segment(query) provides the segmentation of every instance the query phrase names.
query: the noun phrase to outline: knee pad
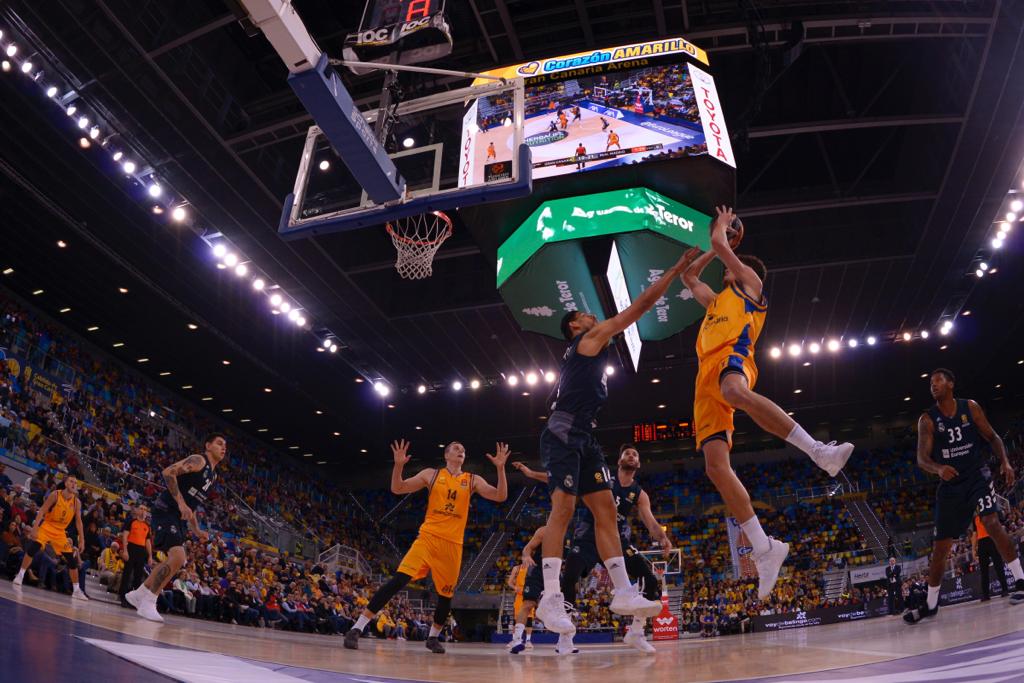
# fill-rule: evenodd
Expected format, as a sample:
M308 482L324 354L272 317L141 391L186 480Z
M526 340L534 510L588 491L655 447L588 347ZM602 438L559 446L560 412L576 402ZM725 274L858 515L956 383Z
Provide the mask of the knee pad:
M42 545L38 542L33 540L28 542L25 546L25 552L30 558L34 558L37 553L42 549Z
M435 624L444 625L450 611L452 598L450 597L438 596L438 600L433 619Z

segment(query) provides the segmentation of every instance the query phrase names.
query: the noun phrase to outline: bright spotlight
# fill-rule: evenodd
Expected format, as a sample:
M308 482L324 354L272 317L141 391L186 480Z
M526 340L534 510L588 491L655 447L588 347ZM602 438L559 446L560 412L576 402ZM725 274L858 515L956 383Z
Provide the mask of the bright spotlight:
M77 124L80 129L84 129L88 127L89 123L89 118L83 116L78 119Z
M1014 199L1010 205L1010 209L1015 212L1020 212L1024 207L1024 203L1019 199Z
M280 294L274 293L270 298L270 302L272 306L277 307L281 305L283 300Z
M836 339L832 339L827 342L827 347L830 352L838 352L840 348L840 342Z
M302 315L300 314L295 321L296 326L301 327L305 327L307 323L307 319Z
M526 379L527 384L531 386L536 384L538 380L538 375L534 372L531 371L526 374L525 380Z
M1001 249L1005 241L999 237L995 237L991 242L992 248L996 250Z
M389 396L390 391L389 387L382 382L378 381L374 383L374 389L377 394L383 397Z
M329 350L332 354L337 352L339 347L338 348L337 344L332 343L332 344L329 349Z
M282 301L279 307L282 313L287 313L292 309L291 304L287 301Z
M46 94L48 98L54 98L57 94L58 90L55 86L51 86L46 89Z
M9 72L12 67L11 62L7 60L3 60L0 64L0 68L4 72Z
M462 382L458 380L455 380L452 384L451 386L453 390L457 392L462 390L463 386Z
M265 281L260 278L256 278L252 283L253 288L257 291L262 291L265 287Z
M1011 211L1012 212L1007 212L1006 216L1005 216L1007 221L1012 223L1013 222L1017 220L1017 215L1016 213Z
M474 379L472 380L471 380L469 385L471 389L475 390L480 388L481 384L479 380L475 379Z
M859 343L857 339L856 338L852 338L848 340L848 346L851 348L857 348Z
M215 245L212 249L213 255L217 258L223 258L227 252L227 248L224 244L220 243Z
M802 349L799 344L793 343L788 348L788 352L790 356L794 357L798 357L802 354Z
M179 206L172 209L172 219L177 222L181 222L185 220L187 216L187 213L184 207Z
M327 349L331 347L332 341L330 338L325 338L322 343L323 348Z
M89 135L91 139L96 140L100 134L100 130L98 126L94 126L89 130Z
M119 151L116 151L112 156L113 161L118 162L123 156L123 152Z
M984 276L984 271L978 268L975 272L976 277L981 278Z
M248 272L248 268L246 264L238 264L235 269L236 276L240 277L244 277Z
M413 147L415 144L415 138L409 137L404 138L402 143L404 148L408 149Z
M319 168L321 171L325 171L329 170L330 166L330 164L329 160L322 160L319 164Z
M550 384L554 382L556 378L555 372L549 370L545 372L544 377L545 381Z
M160 185L155 183L148 187L148 193L151 197L156 198L162 195L162 189ZM230 266L234 264L232 264L226 264Z
M872 335L873 336L868 336L866 341L869 346L873 346L877 343L877 339L876 337Z
M224 256L223 260L226 266L230 267L234 267L239 261L239 256L231 251Z
M920 334L922 339L928 339L930 335L929 331L925 330L922 330Z
M8 57L14 57L17 53L18 49L16 45L12 44L6 48L6 53Z
M904 332L902 335L902 339L906 342L912 341L911 340L913 335L909 332Z
M27 74L31 72L33 68L33 62L27 61L22 64L21 69L23 73Z
M511 117L506 117L503 121L503 126L507 127L511 127L513 124Z
M293 309L289 311L288 315L288 319L294 322L298 319L299 315L300 315L298 310L297 309Z
M986 262L982 262L979 264L979 268L983 271L987 271L989 270L989 266Z
M137 167L135 163L129 160L124 162L123 166L122 166L124 173L131 175L136 171Z
M91 141L85 137L81 137L79 140L79 144L82 149L88 149L91 145Z
M426 385L420 384L417 388L417 393L422 395L426 393L427 389Z
M77 111L77 107L73 104L66 109L66 114L70 117L74 115Z
M770 357L774 359L780 358L782 354L782 350L778 347L772 347L769 353Z
M607 376L611 376L615 374L615 367L611 365L607 365L605 369L605 373Z
M518 385L519 379L517 374L509 374L507 377L507 381L508 385L514 387Z
M808 348L811 354L818 354L821 349L821 345L817 342L812 342Z

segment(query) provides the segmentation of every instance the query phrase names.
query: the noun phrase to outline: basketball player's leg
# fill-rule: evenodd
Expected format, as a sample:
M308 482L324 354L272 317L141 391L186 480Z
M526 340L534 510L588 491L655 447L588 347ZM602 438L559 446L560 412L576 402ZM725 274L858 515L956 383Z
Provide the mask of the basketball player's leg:
M533 567L529 572L523 588L521 604L515 615L515 625L512 639L509 648L511 654L517 654L528 648L532 648L530 641L533 617L544 589L543 577L540 567Z
M581 453L577 441L572 435L572 423L556 413L551 416L540 438L540 446L542 465L549 476L548 487L551 498L551 507L542 544L542 572L544 591L537 608L538 617L544 622L548 629L558 633L575 633L575 628L565 610L560 585L564 539L575 507L581 475L580 466Z
M353 625L346 634L343 643L344 647L348 649L358 649L359 639L362 635L365 628L381 609L411 581L427 576L430 568L428 562L429 549L421 535L414 542L403 558L391 579L377 589Z
M853 445L847 443L835 446L822 443L812 437L778 405L766 397L755 392L752 387L756 379L756 367L749 359L733 356L728 359L720 379L720 393L728 404L747 413L761 428L805 452L817 464L834 477L843 467L853 451Z
M79 582L80 566L79 560L71 546L70 542L67 543L66 549L62 554L67 565L69 574L72 584L72 596L74 600L85 601L89 600L82 589Z
M1006 531L999 519L995 506L995 502L990 498L992 504L991 509L986 510L980 517L992 541L996 547L1002 560L1010 570L1015 582L1014 588L1010 595L1010 604L1018 604L1024 601L1024 574L1018 554L1016 544ZM1005 583L1005 571L999 566L995 566L996 573ZM1003 582L1004 593L1007 588ZM987 584L983 587L987 591Z
M624 546L627 570L631 580L635 581L642 589L642 596L658 606L647 611L635 614L622 641L640 651L650 654L657 650L646 640L645 631L647 620L656 616L661 613L661 587L660 582L652 570L650 562L640 554L636 548L631 546Z
M955 490L940 487L936 494L934 534L933 547L930 559L927 583L927 598L925 606L907 610L902 617L907 624L914 624L927 617L936 615L941 589L941 585L950 551L954 541L962 535L973 522L975 511L975 503L971 487L963 491L960 486Z

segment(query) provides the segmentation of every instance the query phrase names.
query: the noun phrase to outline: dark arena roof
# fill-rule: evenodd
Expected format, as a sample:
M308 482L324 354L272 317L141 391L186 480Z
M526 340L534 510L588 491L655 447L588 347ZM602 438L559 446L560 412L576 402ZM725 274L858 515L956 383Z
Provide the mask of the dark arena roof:
M283 199L291 190L310 117L287 84L285 66L265 38L242 23L231 0L11 0L0 4L1 45L20 43L11 71L0 74L0 268L0 292L38 310L178 397L295 457L312 452L334 478L372 456L386 457L385 442L405 435L423 451L455 438L477 446L509 439L517 452L534 457L551 384L508 388L507 373L558 370L563 343L520 330L493 285L496 239L456 218L454 236L439 250L432 278L410 283L394 273L395 249L381 227L287 242L277 234ZM992 410L1021 402L1024 373L1024 268L1024 225L1015 217L998 250L991 245L1016 196L1024 199L1024 10L1019 2L821 2L448 0L455 49L431 67L472 71L656 37L683 36L708 51L737 157L736 205L747 229L743 249L765 260L769 314L758 348L759 388L811 426L915 416L930 400L923 374L940 365L955 370L959 389ZM601 427L610 444L630 439L634 423L691 419L695 365L693 327L662 342L646 342L638 373L622 352ZM204 234L227 237L253 269L288 293L310 323L301 329L271 311L230 268L218 269ZM333 55L360 20L362 2L296 1L294 5L319 45ZM187 221L175 222L169 204L157 215L146 186L130 180L106 150L123 146L189 206ZM79 94L103 129L94 138L46 94L49 83ZM343 72L344 83L364 111L377 108L383 77ZM453 76L415 75L406 82L409 98L469 85ZM32 58L42 72L37 81L18 67ZM455 392L450 383L475 379L485 386ZM392 389L386 398L372 390L378 380ZM339 349L321 348L328 331Z

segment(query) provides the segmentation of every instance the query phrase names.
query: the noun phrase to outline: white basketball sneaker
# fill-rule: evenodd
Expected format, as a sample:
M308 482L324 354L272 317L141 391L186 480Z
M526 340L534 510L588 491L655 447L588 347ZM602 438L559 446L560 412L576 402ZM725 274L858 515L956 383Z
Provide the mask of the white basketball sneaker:
M89 600L88 596L80 589L78 585L75 585L73 589L72 600L75 600L88 602Z
M125 598L132 606L136 608L138 615L148 620L159 623L163 623L164 619L159 613L156 608L156 596L151 593L143 584L138 588L125 594Z
M781 567L788 555L790 545L770 537L770 549L761 555L752 557L759 575L758 598L763 601L770 595L777 581Z
M547 629L561 635L575 635L576 629L566 610L563 594L561 592L553 593L544 592L536 609L536 615L544 624Z
M649 653L655 653L656 649L648 642L643 631L640 628L634 629L631 625L623 639L624 643L642 652Z
M613 590L614 597L608 608L614 613L622 615L637 615L648 614L656 609L659 614L661 610L661 603L648 600L642 596L635 585L631 585L627 588Z
M828 443L816 442L810 457L816 464L828 473L830 477L836 477L843 468L852 454L855 446L851 443L838 444L833 441Z
M579 653L579 649L573 645L573 636L569 634L561 634L556 645L555 651L557 655L566 655Z

